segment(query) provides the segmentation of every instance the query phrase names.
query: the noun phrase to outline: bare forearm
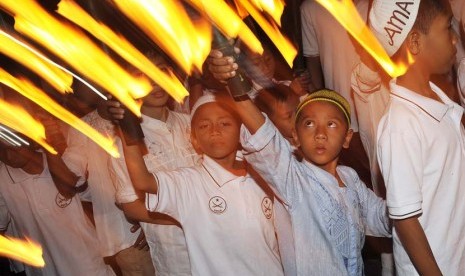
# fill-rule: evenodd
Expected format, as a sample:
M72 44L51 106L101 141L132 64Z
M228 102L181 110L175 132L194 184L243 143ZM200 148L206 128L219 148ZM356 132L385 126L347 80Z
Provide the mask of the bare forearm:
M415 217L402 220L394 220L393 224L401 242L416 269L420 275L442 275L440 270L437 264L423 229L416 216Z
M314 56L316 57L306 57L307 70L310 72L311 79L314 89L318 90L324 88L324 79L321 64L320 57L318 56Z
M62 159L60 155L53 155L47 152L47 161L50 172L55 185L58 190L63 196L68 197L73 197L76 193L75 187L79 178L72 172L69 169Z

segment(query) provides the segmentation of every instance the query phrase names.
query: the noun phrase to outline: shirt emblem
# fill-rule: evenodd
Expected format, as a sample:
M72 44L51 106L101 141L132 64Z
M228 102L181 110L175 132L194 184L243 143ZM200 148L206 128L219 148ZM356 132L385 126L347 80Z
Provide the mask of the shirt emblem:
M213 196L209 201L209 207L212 212L216 214L220 214L226 211L227 205L226 201L221 197L219 196Z
M272 217L273 211L273 204L272 200L268 197L264 197L262 201L262 209L263 213L267 219L270 219Z

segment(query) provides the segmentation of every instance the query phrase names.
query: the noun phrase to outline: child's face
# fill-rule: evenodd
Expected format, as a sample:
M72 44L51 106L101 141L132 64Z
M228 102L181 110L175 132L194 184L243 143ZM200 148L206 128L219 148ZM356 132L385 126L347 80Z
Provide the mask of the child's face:
M305 159L325 170L329 171L330 168L334 168L337 164L340 151L344 148L348 148L353 132L348 128L346 119L343 113L338 107L331 103L322 101L316 101L308 104L301 112L293 133L296 144L300 147Z
M143 103L142 107L144 108L157 107L162 107L166 106L168 101L170 97L168 93L165 91L157 84L152 81L151 83L152 85L152 89L148 95L143 98L142 99ZM160 70L164 71L168 71L170 68L166 62L163 59L159 58L155 58L154 62L155 64ZM144 74L136 69L135 75L142 74Z
M272 54L269 50L265 50L262 55L256 54L252 54L250 58L253 64L268 78L273 78L275 69L275 65L274 58Z
M197 150L216 160L224 159L236 154L239 142L240 125L228 111L223 108L217 103L207 103L207 104L200 106L195 113L195 117L192 123L192 143Z
M440 14L434 19L428 34L424 35L423 34L421 46L422 47L421 52L426 64L430 69L433 74L443 74L449 72L453 64L454 64L457 51L456 46L458 38L453 29L451 22L452 17Z
M299 102L297 97L289 97L288 101L283 102L279 101L275 101L273 105L274 110L270 116L270 119L280 132L286 139L291 140L292 138L292 130L294 126L293 121L293 115L296 108Z

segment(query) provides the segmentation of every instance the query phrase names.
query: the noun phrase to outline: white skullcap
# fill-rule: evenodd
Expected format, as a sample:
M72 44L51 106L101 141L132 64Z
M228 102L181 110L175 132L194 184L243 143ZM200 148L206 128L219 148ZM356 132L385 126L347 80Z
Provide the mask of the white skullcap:
M390 56L394 55L398 50L411 30L416 20L418 13L420 2L421 0L400 1L390 0L374 0L369 16L370 23L370 27L373 33Z
M209 103L216 102L216 98L214 94L209 93L200 97L196 102L192 108L190 116L192 122L192 119L195 114L195 113L199 107L205 104Z

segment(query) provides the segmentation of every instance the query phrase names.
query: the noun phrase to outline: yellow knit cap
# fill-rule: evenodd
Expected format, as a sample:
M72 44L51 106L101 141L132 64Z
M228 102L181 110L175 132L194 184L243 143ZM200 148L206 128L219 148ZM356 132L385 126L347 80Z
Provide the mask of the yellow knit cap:
M338 93L332 90L327 89L323 89L312 93L305 97L298 106L295 113L295 122L296 122L302 109L308 104L312 102L319 101L324 101L329 102L335 104L338 108L342 110L347 120L349 128L351 124L350 115L350 105L346 99Z

